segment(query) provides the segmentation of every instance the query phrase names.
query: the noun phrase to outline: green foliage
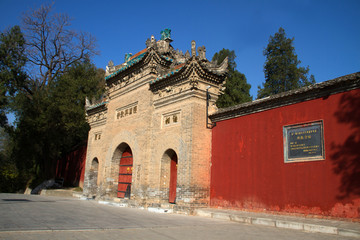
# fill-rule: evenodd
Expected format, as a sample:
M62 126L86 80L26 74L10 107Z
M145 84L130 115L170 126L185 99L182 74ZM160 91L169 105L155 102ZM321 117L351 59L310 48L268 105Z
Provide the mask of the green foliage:
M15 192L20 189L25 185L25 179L23 175L21 175L15 161L10 157L11 149L11 139L5 130L5 129L0 127L0 192Z
M7 131L10 135L6 154L1 150L1 165L0 170L1 191L13 191L20 188L32 179L33 185L47 179L54 177L56 160L77 145L86 142L89 127L86 121L84 108L86 96L95 98L104 92L104 71L95 67L88 58L96 53L95 39L89 34L70 30L70 17L65 14L52 14L52 4L42 6L36 10L30 10L23 15L23 32L16 26L0 35L0 126L5 126ZM16 127L7 126L6 112L10 110L16 115Z
M23 69L26 62L26 58L24 54L24 50L25 40L23 35L20 30L19 26L14 26L14 27L0 34L0 126L4 127L7 123L6 111L9 107L10 97L14 96L17 90L24 86L26 79L26 75Z
M27 173L20 171L16 161L13 157L12 153L14 140L12 135L7 134L12 132L13 128L7 124L7 120L6 113L13 108L14 100L17 94L23 90L27 82L27 76L24 70L27 58L24 52L25 50L25 40L19 26L15 26L1 33L0 34L0 131L1 140L0 155L0 192L15 192L20 189L25 185L27 177Z
M2 157L0 153L0 164L1 162L0 169L0 192L4 193L5 192L9 193L10 192L16 192L17 189L21 188L18 183L19 177L19 173L16 164L12 162L7 161L3 159L3 155Z
M278 32L274 36L270 36L269 42L263 53L266 58L264 69L265 77L265 82L262 88L258 86L258 94L257 98L261 98L272 95L306 86L315 83L315 79L312 74L308 79L309 67L302 67L298 66L301 62L297 58L293 44L294 38L291 39L286 37L285 30L281 27Z
M93 98L99 98L104 92L104 83L105 71L102 69L98 69L87 60L76 64L70 68L68 72L60 77L52 90L52 98L55 100L52 102L57 104L53 107L58 109L59 121L61 122L66 133L68 145L66 148L67 150L80 142L86 141L89 129L89 125L86 121L84 107L86 97Z
M216 103L217 107L222 108L231 106L250 101L253 100L249 92L252 85L248 84L245 75L236 70L236 65L235 60L236 56L234 50L231 51L227 49L223 49L219 52L214 54L212 61L219 63L223 62L226 57L228 57L228 64L229 62L228 71L228 76L226 80L224 93L220 95Z
M0 127L0 153L3 153L5 151L6 145L8 141L8 135L5 131L4 128Z
M56 160L66 153L76 145L82 144L86 141L89 127L86 121L84 108L85 104L85 97L99 96L103 92L103 88L99 88L104 78L104 71L98 69L87 60L75 64L65 73L58 78L44 90L38 91L34 93L31 99L21 94L17 96L18 104L21 111L19 115L19 121L15 130L14 135L16 140L13 153L18 165L22 169L27 169L34 176L41 180L52 178L54 175L56 167Z

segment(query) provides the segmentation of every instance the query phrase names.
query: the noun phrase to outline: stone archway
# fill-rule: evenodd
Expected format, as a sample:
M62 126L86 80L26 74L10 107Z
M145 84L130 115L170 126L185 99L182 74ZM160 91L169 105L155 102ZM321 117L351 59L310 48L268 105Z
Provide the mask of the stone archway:
M176 153L173 149L169 149L165 151L161 160L161 189L163 194L163 198L165 201L165 199L170 203L175 203L176 201L177 176L178 157Z
M117 197L120 198L130 198L131 192L132 179L133 165L133 156L132 151L129 145L125 143L121 143L116 149L113 156L113 164L115 164L118 166L117 177L118 181L117 188Z

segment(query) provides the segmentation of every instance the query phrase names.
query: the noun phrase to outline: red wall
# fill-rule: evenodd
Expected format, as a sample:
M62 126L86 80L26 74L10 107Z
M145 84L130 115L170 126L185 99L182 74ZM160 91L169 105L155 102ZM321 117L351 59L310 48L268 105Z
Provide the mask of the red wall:
M360 89L308 101L218 122L212 133L212 157L211 180L211 206L216 207L221 207L245 209L257 211L272 211L352 218L360 218ZM296 163L284 163L283 134L283 126L323 119L324 131L325 160Z
M86 158L86 154L87 146L85 145L86 146L82 146L71 152L65 157L61 159L57 162L56 177L59 178L64 178L64 186L78 186L83 187Z

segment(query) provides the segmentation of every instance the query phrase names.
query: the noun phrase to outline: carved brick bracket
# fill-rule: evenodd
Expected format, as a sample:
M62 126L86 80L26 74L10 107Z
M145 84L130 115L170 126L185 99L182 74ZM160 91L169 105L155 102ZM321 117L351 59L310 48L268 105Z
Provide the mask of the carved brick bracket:
M197 75L194 70L193 71L189 78L190 82L188 83L191 85L191 89L197 89L198 83L198 79L199 79Z

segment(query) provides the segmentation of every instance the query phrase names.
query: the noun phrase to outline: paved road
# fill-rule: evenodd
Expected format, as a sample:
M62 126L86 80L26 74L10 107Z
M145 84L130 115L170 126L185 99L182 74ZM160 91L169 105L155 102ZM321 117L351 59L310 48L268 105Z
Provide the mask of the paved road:
M217 239L289 239L293 240L316 239L354 239L333 235L308 233L299 231L235 223L223 220L173 214L151 213L145 210L118 207L100 204L94 201L85 201L67 198L9 194L0 194L0 239L125 239L204 239L208 240Z

